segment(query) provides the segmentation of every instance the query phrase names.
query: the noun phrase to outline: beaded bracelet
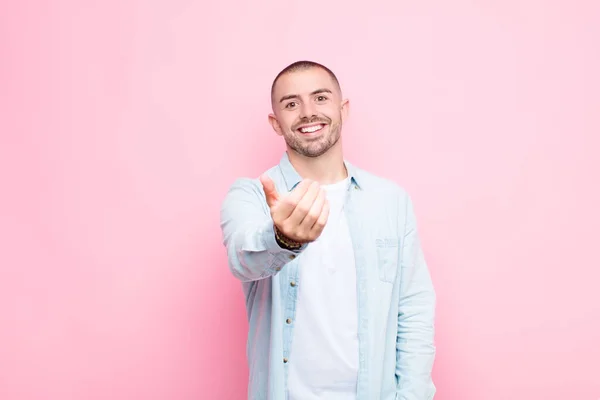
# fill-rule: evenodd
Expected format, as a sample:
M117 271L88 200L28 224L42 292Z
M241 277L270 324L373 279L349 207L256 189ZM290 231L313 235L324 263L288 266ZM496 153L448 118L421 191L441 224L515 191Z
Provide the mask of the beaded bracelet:
M297 250L301 248L302 247L302 243L297 242L290 239L284 236L275 225L274 229L277 242L285 248L289 250Z

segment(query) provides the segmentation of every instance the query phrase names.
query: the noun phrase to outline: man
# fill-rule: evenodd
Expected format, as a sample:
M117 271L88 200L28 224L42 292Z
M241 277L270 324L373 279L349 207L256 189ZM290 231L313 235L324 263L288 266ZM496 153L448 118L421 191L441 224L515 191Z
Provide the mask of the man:
M256 179L238 179L231 187L222 205L221 225L231 273L242 282L249 321L247 352L250 373L248 399L281 400L431 400L436 390L431 378L435 351L434 342L435 293L419 242L412 204L406 192L394 183L360 169L343 158L341 137L342 125L348 115L349 101L343 98L338 80L328 68L314 62L300 61L285 68L273 82L271 96L273 113L269 115L269 121L275 132L284 138L287 148L279 164Z

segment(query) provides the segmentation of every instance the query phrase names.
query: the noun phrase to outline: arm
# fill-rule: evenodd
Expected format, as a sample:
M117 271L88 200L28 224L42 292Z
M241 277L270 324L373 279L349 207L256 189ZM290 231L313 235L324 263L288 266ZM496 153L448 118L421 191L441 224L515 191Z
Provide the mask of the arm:
M223 237L223 243L226 248L230 270L236 278L242 281L251 281L266 278L275 274L287 263L306 247L296 251L286 250L278 245L275 236L273 221L266 206L266 200L262 188L254 183L249 179L238 179L233 184L226 195L221 207L220 223Z
M436 390L431 375L435 355L434 334L434 322L436 297L432 282L419 241L415 216L411 200L407 198L406 209L406 222L405 235L402 252L401 276L398 321L396 374L398 379L397 390L397 400L432 400Z

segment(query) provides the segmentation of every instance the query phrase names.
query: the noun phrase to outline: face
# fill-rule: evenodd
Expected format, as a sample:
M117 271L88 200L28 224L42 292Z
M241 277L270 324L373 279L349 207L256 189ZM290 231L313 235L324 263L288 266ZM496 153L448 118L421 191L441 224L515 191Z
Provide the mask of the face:
M273 114L269 115L269 120L277 134L283 136L289 149L301 155L308 157L318 157L324 154L338 143L341 134L342 124L347 115L348 101L341 98L341 93L339 88L327 72L319 68L312 68L285 74L280 77L275 86L272 100Z

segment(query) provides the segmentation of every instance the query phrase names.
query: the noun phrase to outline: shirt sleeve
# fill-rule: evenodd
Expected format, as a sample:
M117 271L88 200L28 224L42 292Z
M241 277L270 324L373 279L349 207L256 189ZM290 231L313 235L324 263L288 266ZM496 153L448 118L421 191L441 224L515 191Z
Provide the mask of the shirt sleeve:
M252 179L242 178L235 181L229 189L221 206L220 220L223 242L227 252L229 268L234 276L238 279L245 282L267 278L279 272L287 263L295 258L307 246L305 245L297 251L293 251L281 248L276 241L273 223L266 202L263 188Z
M431 375L435 355L434 334L434 324L436 295L420 243L417 228L416 220L411 200L407 195L405 220L406 224L404 241L402 251L401 274L398 320L398 331L396 344L397 354L396 372L397 380L397 400L432 400L436 391Z

